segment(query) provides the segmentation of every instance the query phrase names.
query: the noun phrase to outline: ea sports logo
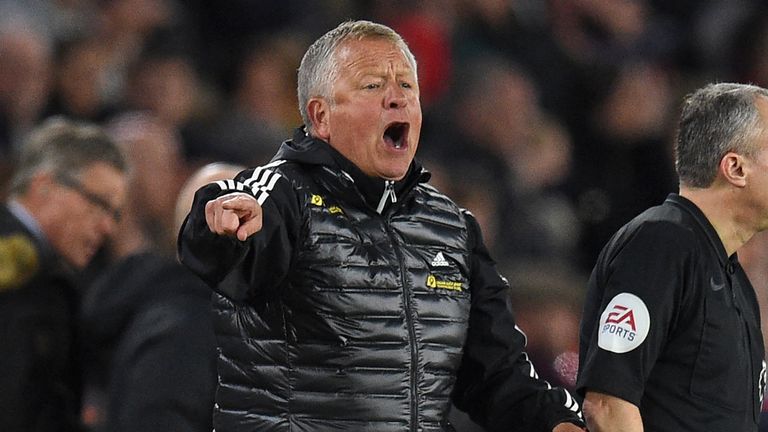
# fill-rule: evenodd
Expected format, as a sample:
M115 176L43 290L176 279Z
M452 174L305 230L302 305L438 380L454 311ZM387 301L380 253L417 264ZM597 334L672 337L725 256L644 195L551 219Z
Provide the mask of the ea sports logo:
M638 297L629 293L620 293L610 301L601 315L598 333L598 346L602 349L616 353L626 353L638 347L646 339L650 326L650 318L648 310L643 301Z
M606 322L608 324L619 324L617 325L625 324L630 327L632 332L636 332L637 330L633 310L625 306L624 306L618 304L613 307L613 311L609 312Z

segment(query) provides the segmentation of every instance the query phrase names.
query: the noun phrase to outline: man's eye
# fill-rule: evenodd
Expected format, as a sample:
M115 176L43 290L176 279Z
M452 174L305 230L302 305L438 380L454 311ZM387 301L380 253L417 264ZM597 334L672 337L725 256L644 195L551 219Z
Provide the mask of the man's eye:
M410 89L411 87L412 89L412 85L410 83L406 82L402 82L401 85L401 87Z
M380 87L380 85L376 83L371 83L364 86L365 89L376 89Z

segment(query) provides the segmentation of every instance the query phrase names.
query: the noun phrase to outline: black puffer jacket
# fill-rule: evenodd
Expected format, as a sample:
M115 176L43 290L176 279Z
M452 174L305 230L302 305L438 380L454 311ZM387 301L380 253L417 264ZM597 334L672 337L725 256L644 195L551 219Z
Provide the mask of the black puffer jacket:
M217 182L201 189L181 235L179 252L182 260L224 296L218 302L216 326L220 349L217 409L214 421L217 431L439 431L453 395L455 403L491 430L549 430L560 421L579 422L577 405L564 390L551 390L537 377L524 352L524 336L516 330L507 299L507 286L487 255L473 217L424 182L429 176L414 164L405 179L394 186L366 177L325 143L297 134L294 141L284 143L273 163L240 174L234 181ZM246 242L213 235L205 224L203 207L209 199L235 190L253 194L264 207L264 227Z

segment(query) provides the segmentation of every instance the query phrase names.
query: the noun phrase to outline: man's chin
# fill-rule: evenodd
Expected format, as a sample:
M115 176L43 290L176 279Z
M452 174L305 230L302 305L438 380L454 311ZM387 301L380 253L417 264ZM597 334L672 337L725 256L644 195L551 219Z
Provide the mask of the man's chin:
M408 172L410 165L410 160L408 163L403 166L397 166L393 167L391 166L386 169L381 170L379 176L380 177L386 180L398 181L404 178Z
M76 256L78 257L71 256L66 258L65 260L70 267L74 270L79 271L85 269L91 262L94 258L95 254L87 254L89 255Z
M387 175L381 175L379 176L385 180L392 181L398 181L402 180L405 176L407 172L408 171L405 172Z

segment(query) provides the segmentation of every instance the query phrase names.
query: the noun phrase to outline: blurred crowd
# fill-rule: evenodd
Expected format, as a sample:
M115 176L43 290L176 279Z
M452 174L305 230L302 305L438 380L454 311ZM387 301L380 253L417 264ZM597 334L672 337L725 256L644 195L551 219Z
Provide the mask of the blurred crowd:
M176 197L185 179L198 168L215 160L249 166L264 164L300 122L296 98L296 69L307 44L345 19L368 19L390 25L404 37L417 57L424 121L418 157L433 174L432 183L476 214L494 258L510 277L520 326L529 334L530 354L546 378L566 386L573 386L581 294L595 258L609 237L633 216L677 190L671 143L678 105L686 93L710 81L736 81L768 87L768 6L757 0L227 0L0 0L0 185L13 173L15 151L28 132L46 118L56 114L103 125L127 153L137 180L131 185L126 226L91 272L95 293L111 285L98 265L152 243L152 249L171 258L178 223L174 217ZM757 236L742 257L763 303L768 304L768 238Z

